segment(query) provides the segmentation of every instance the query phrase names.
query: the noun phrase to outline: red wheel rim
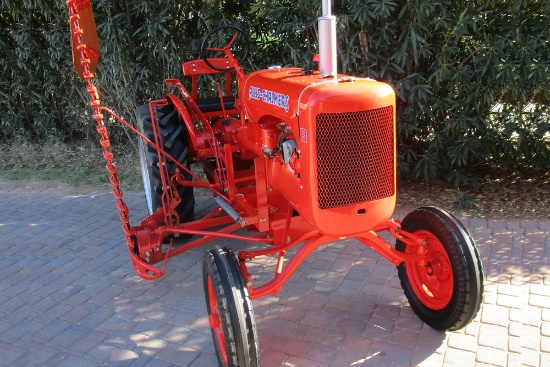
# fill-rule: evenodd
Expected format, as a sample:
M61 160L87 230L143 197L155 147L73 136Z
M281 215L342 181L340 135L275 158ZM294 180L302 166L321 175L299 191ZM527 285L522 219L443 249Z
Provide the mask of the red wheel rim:
M207 279L208 285L208 296L210 311L208 318L209 324L213 330L218 347L220 355L222 359L224 366L228 366L228 359L224 332L216 296L210 275L209 274Z
M433 310L440 310L446 307L452 299L454 284L454 278L451 263L448 255L444 247L439 240L428 231L420 230L413 233L418 237L427 241L428 245L426 248L425 261L421 263L417 262L406 264L406 269L409 282L416 297L427 307ZM410 253L416 251L412 246L407 246L406 252Z

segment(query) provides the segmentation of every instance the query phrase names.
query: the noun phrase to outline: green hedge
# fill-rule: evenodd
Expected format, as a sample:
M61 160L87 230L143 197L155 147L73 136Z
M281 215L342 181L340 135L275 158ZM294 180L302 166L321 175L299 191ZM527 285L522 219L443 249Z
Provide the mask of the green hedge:
M478 178L499 169L511 172L548 172L550 168L549 102L550 96L550 3L530 1L335 0L332 11L338 16L338 41L339 67L342 72L384 80L393 85L398 95L399 169L401 175L428 180L439 176L458 185L475 184ZM244 68L248 71L274 64L312 66L311 58L317 51L316 20L320 13L321 0L292 1L288 0L255 1L245 0L192 1L92 0L102 50L97 81L104 103L131 121L136 106L150 99L163 98L163 79L181 76L181 61L197 58L203 34L220 24L236 24L249 32L252 40L252 53ZM42 142L54 139L96 139L83 84L72 70L66 7L63 0L8 2L3 0L0 12L0 138L4 141L30 140ZM112 133L117 141L126 141L129 135L114 123Z

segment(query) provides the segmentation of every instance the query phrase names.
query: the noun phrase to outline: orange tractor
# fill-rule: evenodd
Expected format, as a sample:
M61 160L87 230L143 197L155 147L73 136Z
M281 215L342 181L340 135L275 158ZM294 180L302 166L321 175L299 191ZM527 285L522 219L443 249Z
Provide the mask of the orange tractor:
M209 323L220 366L259 366L258 340L251 300L277 292L312 251L327 243L353 237L397 266L399 278L410 305L422 320L434 328L454 330L464 327L475 317L480 307L483 291L483 274L479 254L467 229L450 213L434 207L421 207L408 214L401 222L391 219L396 200L396 115L395 94L390 85L370 79L337 74L335 20L329 0L323 0L323 15L318 19L319 41L318 70L274 66L245 75L240 65L249 49L247 35L235 26L220 26L205 36L201 49L201 58L183 63L183 76L190 79L190 93L178 79L166 80L167 87L176 91L137 109L137 130L101 104L92 80L100 51L89 0L68 0L74 68L86 82L119 209L131 261L138 275L146 280L162 277L168 259L216 239L225 238L255 243L254 250L233 252L229 249L217 247L206 251L203 264L204 286ZM139 154L146 199L150 215L137 226L130 226L127 208L123 201L107 131L103 123L104 113L108 113L139 135ZM246 263L260 256L277 256L273 279L256 287ZM223 87L218 84L219 97L207 99L199 97L197 77L215 74L226 76ZM194 219L195 189L209 190L217 204L208 215ZM397 240L394 247L378 235L387 231ZM200 176L190 169L190 163L198 163L204 172ZM292 258L285 262L285 252L296 246Z

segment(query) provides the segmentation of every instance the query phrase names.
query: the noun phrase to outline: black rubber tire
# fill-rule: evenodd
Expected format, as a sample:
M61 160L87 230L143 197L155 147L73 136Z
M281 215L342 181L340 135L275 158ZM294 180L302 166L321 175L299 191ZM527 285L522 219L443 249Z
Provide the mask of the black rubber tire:
M398 267L398 275L405 294L412 308L425 323L438 330L457 330L465 326L474 319L480 308L483 296L483 271L479 253L472 238L465 227L451 214L441 209L433 207L421 207L413 211L406 216L401 224L403 230L412 233L419 231L423 233L429 233L437 239L444 249L450 263L452 272L452 294L448 303L444 307L435 310L426 305L415 292L407 271L407 266L414 267L416 263L401 263ZM396 241L396 249L405 253L406 244L400 241Z
M209 317L220 320L219 326L211 326L213 340L219 365L225 367L259 367L259 348L255 321L249 294L240 274L236 257L228 248L221 249L217 247L205 253L203 264L203 282L207 309ZM215 298L211 298L213 292Z
M157 116L160 127L164 149L169 154L188 168L188 150L186 144L186 128L180 123L177 111L175 111L173 105L168 105L157 108ZM144 189L150 215L161 207L163 190L159 167L157 150L139 138L138 145ZM176 210L181 223L193 221L195 200L192 187L179 186L178 191L181 201ZM152 126L151 117L149 111L149 105L142 105L137 108L136 116L137 120L137 129L151 141L155 142ZM169 159L167 161L169 175L174 175L178 166L173 160ZM188 179L192 179L190 175L186 172L181 173Z

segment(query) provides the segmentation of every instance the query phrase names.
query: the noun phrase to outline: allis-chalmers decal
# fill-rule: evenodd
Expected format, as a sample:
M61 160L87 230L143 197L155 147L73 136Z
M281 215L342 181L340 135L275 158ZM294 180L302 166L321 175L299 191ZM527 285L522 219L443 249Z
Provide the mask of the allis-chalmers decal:
M252 86L249 89L249 98L257 100L261 100L266 103L282 108L284 108L286 112L288 112L289 106L289 96L279 93L264 89Z

